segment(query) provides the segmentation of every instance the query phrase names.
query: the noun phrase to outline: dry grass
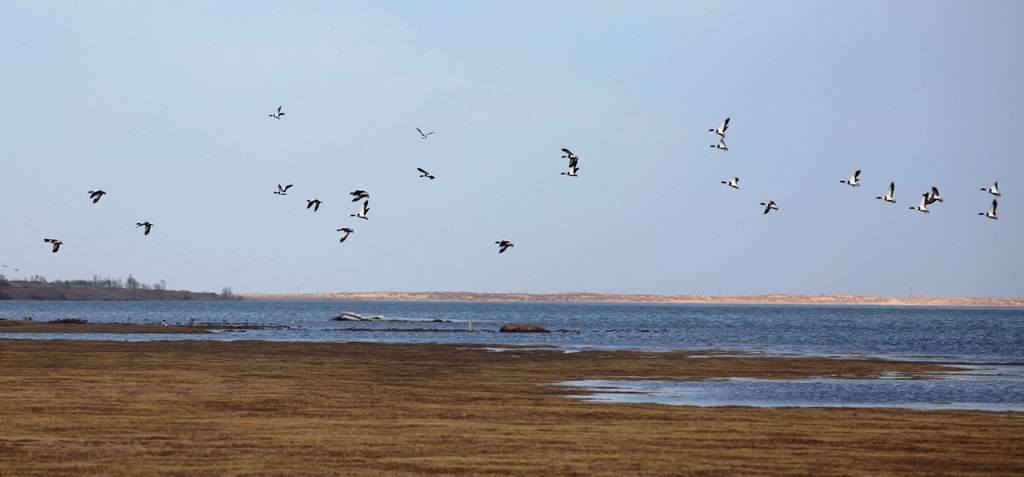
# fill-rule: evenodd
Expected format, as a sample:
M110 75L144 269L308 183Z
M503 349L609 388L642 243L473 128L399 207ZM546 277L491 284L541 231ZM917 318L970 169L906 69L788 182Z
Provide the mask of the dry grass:
M814 358L740 358L706 353L699 359L680 353L510 351L497 354L466 346L184 341L144 343L0 340L0 475L137 475L158 473L179 475L439 474L735 475L1024 474L1024 422L1019 415L956 411L713 408L587 403L563 397L565 390L547 383L585 378L637 378L696 379L733 376L792 378L824 375L869 378L886 371L910 373L939 371L934 364Z

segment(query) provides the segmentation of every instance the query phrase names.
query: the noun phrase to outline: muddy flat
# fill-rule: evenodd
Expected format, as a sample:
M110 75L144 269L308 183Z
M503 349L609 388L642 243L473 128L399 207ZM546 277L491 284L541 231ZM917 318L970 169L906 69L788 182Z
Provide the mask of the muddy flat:
M0 340L0 417L0 475L307 475L311 474L388 475L439 474L606 475L751 475L774 474L823 475L1024 475L1024 420L1019 413L877 409L716 408L587 402L567 397L581 391L552 384L583 379L715 379L733 377L792 379L820 376L869 379L893 372L920 377L950 369L937 364L866 359L736 356L730 353L590 351L571 353L539 349L492 352L476 346L343 343L207 342L111 342Z
M0 319L0 333L70 333L81 334L85 333L106 334L195 334L208 333L209 331L197 327L149 324L99 323L71 323Z

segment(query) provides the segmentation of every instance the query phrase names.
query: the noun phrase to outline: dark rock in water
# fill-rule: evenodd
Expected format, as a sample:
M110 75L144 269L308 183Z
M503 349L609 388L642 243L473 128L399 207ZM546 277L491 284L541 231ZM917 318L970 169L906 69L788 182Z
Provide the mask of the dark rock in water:
M449 320L441 319L437 318L439 319L433 319L432 322L437 323L448 323L452 322Z
M525 324L505 324L500 328L499 332L529 333L549 333L550 331L541 326Z

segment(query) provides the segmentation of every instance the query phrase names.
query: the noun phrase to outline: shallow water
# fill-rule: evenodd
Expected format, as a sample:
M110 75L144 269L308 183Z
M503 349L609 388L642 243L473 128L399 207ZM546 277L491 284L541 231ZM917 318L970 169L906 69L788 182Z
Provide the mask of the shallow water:
M574 396L584 400L625 403L650 403L697 406L810 407L953 409L1024 412L1024 379L1019 366L993 368L980 368L978 374L944 376L939 379L916 380L900 379L827 379L823 378L792 380L738 379L695 381L618 381L592 380L559 383L584 389L589 393Z
M5 338L46 338L144 340L203 339L223 340L348 341L463 343L551 345L570 350L586 348L667 350L674 349L726 349L776 354L869 355L923 359L941 357L981 362L1024 362L1024 309L928 308L860 306L764 306L530 303L271 301L84 302L64 301L0 301L0 316L18 319L29 315L35 319L82 318L94 322L161 323L184 324L193 319L200 323L223 323L279 326L285 329L258 330L202 335L1 335ZM571 331L546 334L509 334L496 332L502 323L529 323ZM331 318L346 311L368 316L377 315L411 321L335 322ZM469 320L473 322L473 332L467 332Z

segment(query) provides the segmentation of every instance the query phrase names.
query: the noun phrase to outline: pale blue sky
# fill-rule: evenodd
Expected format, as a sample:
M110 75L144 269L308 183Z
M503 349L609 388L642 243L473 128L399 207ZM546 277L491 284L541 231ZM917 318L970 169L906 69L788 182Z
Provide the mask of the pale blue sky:
M791 2L495 2L56 2L0 1L0 90L4 91L0 168L6 199L0 213L0 261L53 279L133 274L148 284L164 278L174 288L268 292L372 290L565 291L680 293L815 293L916 294L1024 295L1024 253L1024 136L1018 116L1024 108L1024 3L1011 1ZM359 187L372 193L370 221L355 221L347 193ZM1003 193L997 222L977 216L991 201L980 189L998 178ZM933 184L946 197L928 216L907 210ZM729 152L712 150L712 127L730 115ZM580 178L564 178L561 146L580 155ZM838 182L859 167L864 186L854 191ZM895 206L876 200L891 180L897 182ZM110 193L98 205L89 204L86 191L99 187ZM292 196L272 196L276 183L295 183ZM763 216L758 202L776 200L782 211ZM67 244L53 255L41 238L53 236ZM499 257L494 240L513 240L517 247ZM305 198L323 199L320 213L305 211ZM349 241L339 245L335 228L354 227ZM133 226L144 219L156 224L148 238ZM738 192L718 183L734 175L742 178ZM279 122L266 117L280 103L288 114ZM417 165L437 175L435 182L417 178ZM424 142L413 129L418 126L438 133Z

